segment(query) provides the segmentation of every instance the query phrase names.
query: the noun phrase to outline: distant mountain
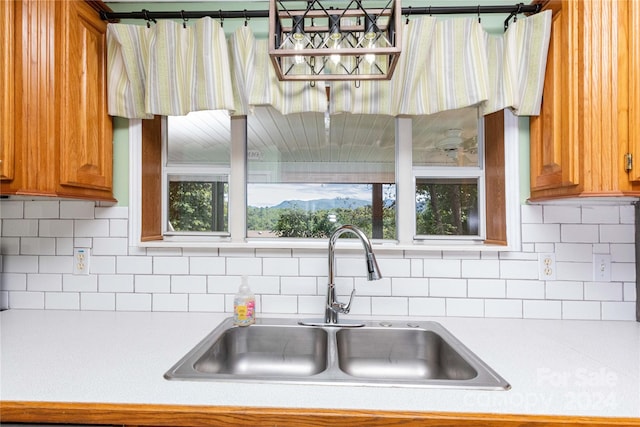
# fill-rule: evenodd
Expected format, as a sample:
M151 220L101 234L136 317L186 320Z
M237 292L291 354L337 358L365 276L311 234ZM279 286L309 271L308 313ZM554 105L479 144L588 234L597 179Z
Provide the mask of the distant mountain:
M352 209L364 206L371 205L370 201L360 199L344 198L335 198L333 199L318 199L306 201L300 200L286 200L277 205L271 207L271 209L288 209L297 208L309 211L313 211L344 208Z

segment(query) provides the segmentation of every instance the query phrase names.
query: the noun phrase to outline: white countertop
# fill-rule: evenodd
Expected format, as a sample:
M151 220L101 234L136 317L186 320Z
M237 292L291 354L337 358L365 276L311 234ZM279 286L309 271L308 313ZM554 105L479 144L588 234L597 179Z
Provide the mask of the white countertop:
M511 391L498 391L421 388L399 388L367 386L274 384L169 381L162 378L165 372L229 314L134 312L103 312L36 310L8 310L0 313L0 400L17 401L76 402L312 408L565 415L621 417L640 417L640 323L634 322L453 318L411 318L438 321L511 384Z

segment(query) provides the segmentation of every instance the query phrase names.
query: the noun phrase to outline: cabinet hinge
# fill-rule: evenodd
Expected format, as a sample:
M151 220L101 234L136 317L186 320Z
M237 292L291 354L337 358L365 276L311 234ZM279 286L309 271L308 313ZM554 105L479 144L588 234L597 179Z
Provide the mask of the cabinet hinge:
M633 168L633 158L631 153L626 153L624 157L625 157L625 170L628 174Z

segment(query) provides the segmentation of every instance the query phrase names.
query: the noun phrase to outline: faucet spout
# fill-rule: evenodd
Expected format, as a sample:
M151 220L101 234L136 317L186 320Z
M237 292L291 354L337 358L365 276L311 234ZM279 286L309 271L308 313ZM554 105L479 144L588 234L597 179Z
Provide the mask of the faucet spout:
M374 280L378 280L382 278L370 241L362 230L352 225L343 225L332 233L329 240L328 261L329 261L328 270L328 283L327 300L325 310L325 324L334 325L338 324L338 314L342 313L346 314L350 311L351 303L356 290L352 291L349 302L346 304L338 302L336 298L334 278L335 274L335 246L339 237L345 233L351 233L358 237L363 246L367 270L367 278L369 281Z

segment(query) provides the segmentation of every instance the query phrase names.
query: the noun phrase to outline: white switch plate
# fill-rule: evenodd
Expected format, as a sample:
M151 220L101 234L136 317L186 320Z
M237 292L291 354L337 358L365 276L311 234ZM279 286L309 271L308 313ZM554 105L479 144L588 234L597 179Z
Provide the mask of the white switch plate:
M90 257L90 248L74 248L73 269L73 275L89 275Z
M540 253L538 258L539 264L539 280L556 280L556 270L555 253Z
M607 254L593 254L593 281L598 282L609 282L611 279L611 255Z

